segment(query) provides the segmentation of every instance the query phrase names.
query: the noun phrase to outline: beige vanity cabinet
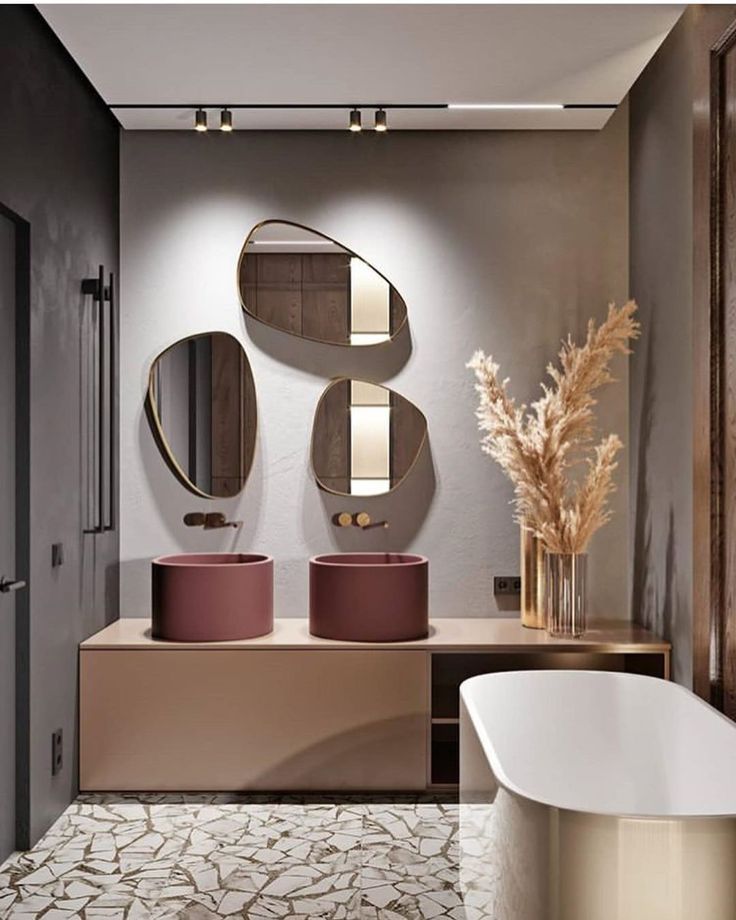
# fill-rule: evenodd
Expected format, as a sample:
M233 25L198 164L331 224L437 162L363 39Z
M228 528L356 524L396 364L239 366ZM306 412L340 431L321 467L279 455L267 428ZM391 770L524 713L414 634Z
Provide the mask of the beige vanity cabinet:
M590 632L583 640L551 640L542 632L522 629L517 620L433 619L430 638L411 642L369 645L310 637L304 619L277 619L272 635L250 640L209 643L161 642L151 639L149 621L129 618L117 621L83 643L80 650L80 788L84 791L417 791L456 784L457 767L457 699L459 682L472 674L521 667L591 667L668 675L669 645L628 624Z

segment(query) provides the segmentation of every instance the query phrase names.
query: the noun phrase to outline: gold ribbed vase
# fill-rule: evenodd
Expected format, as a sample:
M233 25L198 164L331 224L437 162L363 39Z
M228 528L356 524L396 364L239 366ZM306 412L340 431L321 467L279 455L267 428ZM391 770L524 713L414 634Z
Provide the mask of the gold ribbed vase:
M545 610L544 569L544 545L541 539L528 530L522 524L521 531L521 622L524 627L536 629L544 629L546 625Z

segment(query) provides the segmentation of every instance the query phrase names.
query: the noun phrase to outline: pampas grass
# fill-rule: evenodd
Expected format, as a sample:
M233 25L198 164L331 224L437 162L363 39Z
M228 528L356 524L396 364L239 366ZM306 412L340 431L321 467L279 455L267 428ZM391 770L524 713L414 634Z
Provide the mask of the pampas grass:
M479 404L476 414L481 432L481 449L497 461L515 486L514 503L518 522L543 540L548 551L559 553L584 553L593 534L610 519L609 497L615 490L613 475L622 443L614 433L593 445L595 390L613 381L609 366L614 354L630 354L629 342L639 336L639 325L633 317L637 307L633 300L619 308L609 305L607 318L599 327L590 319L584 344L578 347L569 336L559 351L559 367L550 364L547 369L552 384L542 384L543 395L527 409L527 405L517 405L507 391L508 379L498 380L499 365L481 351L476 352L467 366L475 372Z

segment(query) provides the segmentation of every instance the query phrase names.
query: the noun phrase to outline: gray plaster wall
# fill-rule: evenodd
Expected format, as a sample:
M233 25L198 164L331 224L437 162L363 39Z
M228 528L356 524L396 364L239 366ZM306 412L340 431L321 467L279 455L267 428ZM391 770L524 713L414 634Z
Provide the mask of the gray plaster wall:
M122 378L121 383L121 612L125 617L150 615L150 557L177 550L258 549L276 557L276 615L306 616L308 608L308 556L337 549L411 549L428 554L431 562L431 615L492 617L502 612L492 594L492 575L519 572L519 536L509 505L511 486L478 447L473 382L464 364L478 346L497 355L518 399L534 399L548 362L567 333L582 334L589 316L603 317L609 300L621 302L628 294L628 128L625 106L601 132L396 132L387 134L240 132L228 138L217 133L125 131L121 143ZM377 351L320 346L243 319L234 279L240 246L256 221L278 217L304 223L339 240L382 270L408 303L411 335ZM154 356L176 339L215 328L239 337L252 365L257 390L260 426L254 465L244 493L238 499L207 503L190 496L169 473L153 442L143 410L147 374ZM416 403L428 417L430 449L407 482L389 497L344 500L318 491L309 469L309 441L314 408L330 377L342 374L382 381ZM614 520L593 546L590 606L594 615L628 619L628 470L623 452ZM621 382L601 397L603 427L628 437L627 367L623 361L617 368ZM240 531L204 532L183 527L182 514L207 507L244 521ZM338 530L329 523L334 511L363 509L391 524L387 531Z
M28 735L24 742L21 784L23 825L21 843L33 843L76 795L77 671L78 643L118 616L118 534L83 537L83 493L89 472L83 446L82 404L86 377L82 362L83 302L80 292L81 279L96 273L99 262L117 273L118 247L118 126L33 6L5 5L0 7L0 84L3 88L3 115L0 130L0 202L30 222L31 250L30 380L31 396L30 443L30 513L29 644L21 664L21 709L30 704ZM65 761L60 775L51 776L51 734L58 727L64 731ZM51 545L56 541L64 544L65 562L61 568L51 569Z
M693 90L692 83L694 38L692 9L687 12L675 27L630 92L630 258L631 290L640 307L644 333L630 366L631 414L631 515L632 617L673 641L673 673L676 680L690 687L692 680L692 462L692 282Z

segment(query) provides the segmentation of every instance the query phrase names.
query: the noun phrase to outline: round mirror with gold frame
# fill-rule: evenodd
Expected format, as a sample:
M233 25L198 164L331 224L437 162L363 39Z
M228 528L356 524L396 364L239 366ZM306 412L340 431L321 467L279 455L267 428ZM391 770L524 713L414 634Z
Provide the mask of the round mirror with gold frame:
M146 411L154 438L165 462L182 485L199 497L216 499L237 495L245 485L254 457L257 422L256 394L251 368L244 350L237 339L225 332L212 332L184 338L160 353L151 366L146 401Z
M242 307L247 314L262 323L299 337L323 343L345 346L376 346L394 339L407 323L407 307L402 297L385 276L350 249L324 234L294 222L278 220L264 220L252 229L243 245L238 264L238 286Z

